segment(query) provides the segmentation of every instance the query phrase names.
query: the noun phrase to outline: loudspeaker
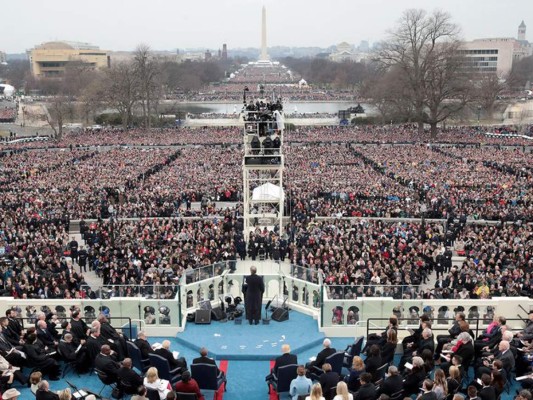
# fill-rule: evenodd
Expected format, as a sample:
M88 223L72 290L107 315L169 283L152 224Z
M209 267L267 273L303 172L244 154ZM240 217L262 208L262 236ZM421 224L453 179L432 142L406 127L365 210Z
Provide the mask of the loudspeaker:
M195 315L195 324L210 324L211 322L211 310L196 310Z
M214 321L219 321L228 319L227 318L227 316L225 312L220 307L216 307L211 310L211 316Z
M271 318L273 320L279 322L285 321L289 319L289 313L287 309L282 308L278 308L272 313Z

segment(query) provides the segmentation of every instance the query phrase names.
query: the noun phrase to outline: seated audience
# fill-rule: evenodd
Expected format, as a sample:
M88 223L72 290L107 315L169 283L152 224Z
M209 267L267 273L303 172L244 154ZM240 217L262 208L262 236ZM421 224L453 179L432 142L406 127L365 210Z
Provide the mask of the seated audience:
M305 400L325 400L320 383L315 383L311 388L311 390L310 395L305 398Z
M353 396L348 390L347 386L345 382L342 381L337 384L336 390L336 394L333 400L353 400Z
M197 382L192 378L189 371L184 371L181 377L181 381L177 382L175 385L175 391L178 393L182 392L185 393L196 393L198 400L204 400L204 396L201 392Z
M289 392L290 396L291 396L292 400L298 400L298 397L302 395L307 395L311 393L311 388L313 384L311 380L305 376L305 368L302 364L297 367L297 377L291 381Z
M171 389L169 381L159 378L157 369L154 367L150 367L147 371L143 382L145 387L150 389L154 389L158 391L161 400L164 400Z
M379 396L383 394L390 397L394 394L400 392L403 388L403 379L399 372L397 367L393 365L389 366L384 380L377 390L377 395Z

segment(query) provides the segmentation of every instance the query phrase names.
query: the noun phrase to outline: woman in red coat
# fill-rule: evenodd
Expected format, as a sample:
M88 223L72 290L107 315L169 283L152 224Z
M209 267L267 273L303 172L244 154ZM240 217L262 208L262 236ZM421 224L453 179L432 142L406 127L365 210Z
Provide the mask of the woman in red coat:
M188 371L184 371L181 377L183 379L175 384L175 392L190 393L196 393L198 400L204 400L204 396L201 392L197 382L191 377L191 373Z

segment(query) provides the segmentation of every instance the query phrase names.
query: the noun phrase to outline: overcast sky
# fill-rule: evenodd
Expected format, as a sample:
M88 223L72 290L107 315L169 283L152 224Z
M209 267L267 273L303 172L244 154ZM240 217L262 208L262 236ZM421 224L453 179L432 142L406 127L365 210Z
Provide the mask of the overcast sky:
M0 51L19 53L40 43L55 40L67 40L89 42L107 50L133 50L138 43L145 43L158 50L167 50L202 47L217 49L226 42L229 49L239 47L260 47L262 5L267 7L268 46L313 46L326 47L344 41L357 44L362 40L373 42L383 39L386 31L394 25L402 11L408 8L441 9L449 12L462 29L462 36L467 39L486 37L515 37L522 18L529 27L528 39L533 42L533 0L322 0L92 0L88 1L66 0L1 0Z

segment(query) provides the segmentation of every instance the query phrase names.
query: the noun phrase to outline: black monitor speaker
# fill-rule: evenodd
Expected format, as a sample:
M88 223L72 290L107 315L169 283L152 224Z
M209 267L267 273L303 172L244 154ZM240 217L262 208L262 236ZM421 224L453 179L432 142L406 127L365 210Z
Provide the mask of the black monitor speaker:
M288 320L289 318L289 313L287 309L283 308L278 308L272 313L271 318L271 319L278 322L282 322Z
M201 310L196 310L195 315L195 324L210 324L211 322L211 310L205 310L199 309Z

